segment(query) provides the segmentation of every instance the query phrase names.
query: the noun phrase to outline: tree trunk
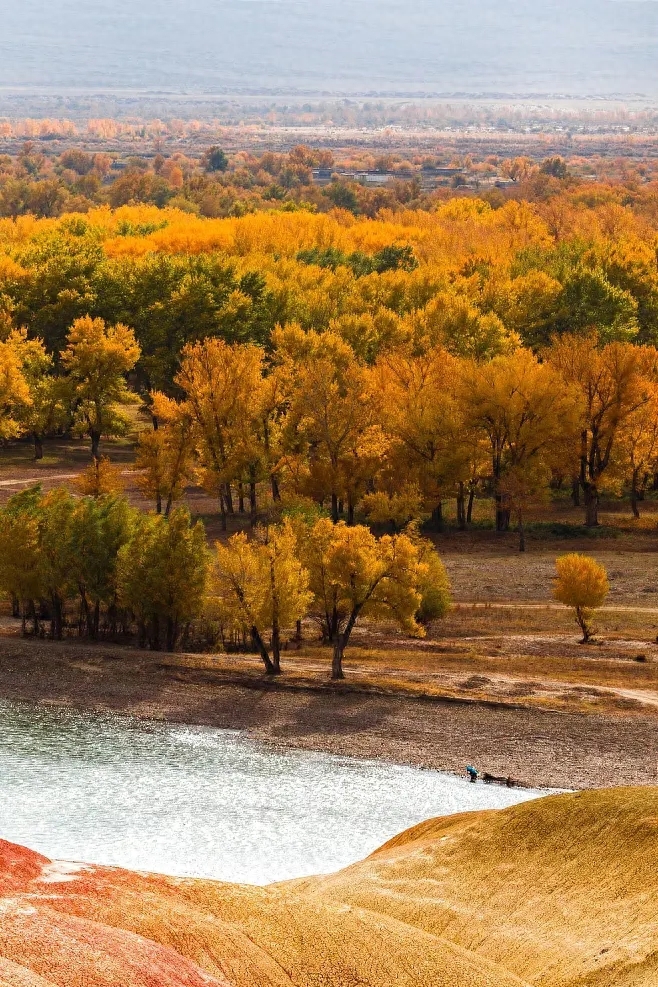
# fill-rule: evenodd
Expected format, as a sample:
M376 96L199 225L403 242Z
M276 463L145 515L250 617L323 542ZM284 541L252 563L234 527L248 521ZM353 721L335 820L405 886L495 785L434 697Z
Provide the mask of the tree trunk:
M431 525L433 530L440 532L444 531L443 510L443 506L440 500L431 513Z
M160 626L159 615L155 614L151 621L150 646L151 650L158 651L160 650Z
M178 623L170 617L167 618L166 631L166 645L167 651L172 652L175 648L178 635Z
M227 527L226 508L224 494L220 492L219 499L221 519L221 530L226 533Z
M280 674L280 669L277 671L274 664L271 660L264 642L257 627L253 626L251 629L252 638L258 649L264 664L267 675L273 675Z
M465 487L463 482L460 482L458 487L457 504L457 519L458 529L462 531L466 529L466 506Z
M160 492L158 492L156 496L156 513L161 515L162 511L162 500Z
M354 506L350 498L348 501L348 507L347 522L351 527L354 523Z
M632 476L631 491L631 506L633 515L637 520L640 516L640 513L638 505L639 497L637 486L637 474L635 471Z
M581 490L579 477L574 477L572 480L572 493L571 493L573 505L575 507L580 507L580 490Z
M583 637L580 643L583 644L588 644L592 636L592 631L587 621L587 613L581 608L576 606L576 619L583 633Z
M344 679L343 667L342 667L344 652L349 642L351 634L359 615L361 607L353 609L343 632L341 633L337 627L335 635L332 662L332 680Z
M496 531L500 533L509 531L510 521L510 510L502 494L497 493L495 498L496 510Z
M90 433L91 441L91 453L93 459L98 460L99 456L99 448L101 437L101 432L93 428Z
M239 480L238 487L238 510L240 514L244 514L245 510L244 489L243 482Z
M275 474L271 474L270 480L271 484L271 488L272 496L274 502L278 502L281 500L281 496L279 487L278 480Z
M587 527L595 527L599 525L598 515L599 501L598 490L594 485L587 483L584 488L584 495L586 515L586 520L585 522Z
M295 635L294 640L300 644L302 640L302 621L297 619L296 624Z
M273 674L281 674L280 655L281 650L280 637L280 630L278 620L275 616L273 621L272 632L272 654Z
M249 493L250 515L250 523L252 527L255 526L257 517L257 490L254 471L250 469Z
M34 451L34 460L41 460L43 457L43 448L42 437L36 432L33 433Z
M51 634L54 640L61 640L63 635L63 610L61 598L56 594L52 594L51 599L52 614L51 621Z
M520 513L518 519L519 543L519 552L525 552L526 548L525 535L525 531L523 518Z
M332 662L332 670L331 677L333 681L344 679L344 674L342 666L344 651L343 640L342 642L343 635L337 634L334 643Z
M475 483L471 483L469 486L469 490L468 503L466 515L466 524L469 525L472 523L473 508L474 504L475 492Z
M232 515L235 513L233 503L231 486L228 482L225 486L225 495L226 509L228 514Z
M339 519L339 503L338 498L336 494L332 493L331 498L331 515L333 523L337 523Z
M85 630L89 633L89 608L85 592L79 587L80 595L79 629L79 635L82 636Z

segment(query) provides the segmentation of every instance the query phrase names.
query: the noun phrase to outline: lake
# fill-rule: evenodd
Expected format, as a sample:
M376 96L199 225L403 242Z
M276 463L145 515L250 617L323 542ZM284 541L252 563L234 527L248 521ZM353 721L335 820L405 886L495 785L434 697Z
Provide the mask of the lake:
M52 858L120 866L130 869L258 884L335 870L362 858L395 834L429 817L469 810L505 807L544 793L484 786L438 772L310 752L273 750L237 732L105 716L86 716L66 711L0 703L0 838L24 845Z

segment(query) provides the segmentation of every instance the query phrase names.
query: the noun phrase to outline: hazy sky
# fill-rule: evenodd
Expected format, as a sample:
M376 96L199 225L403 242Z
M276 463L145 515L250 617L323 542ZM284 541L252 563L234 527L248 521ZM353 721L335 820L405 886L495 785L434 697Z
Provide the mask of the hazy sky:
M383 93L627 95L637 93L658 97L658 2L651 0L361 0L0 0L0 86L35 89L136 90L184 92L236 92Z

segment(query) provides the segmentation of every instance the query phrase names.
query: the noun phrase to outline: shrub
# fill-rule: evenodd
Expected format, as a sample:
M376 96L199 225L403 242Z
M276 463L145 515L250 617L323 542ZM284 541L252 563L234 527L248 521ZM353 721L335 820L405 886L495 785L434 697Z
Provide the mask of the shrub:
M574 609L576 619L583 633L582 644L586 643L592 638L593 630L591 623L593 612L603 604L609 591L609 584L605 568L590 557L574 553L557 558L556 562L557 576L554 588L554 596L561 603Z

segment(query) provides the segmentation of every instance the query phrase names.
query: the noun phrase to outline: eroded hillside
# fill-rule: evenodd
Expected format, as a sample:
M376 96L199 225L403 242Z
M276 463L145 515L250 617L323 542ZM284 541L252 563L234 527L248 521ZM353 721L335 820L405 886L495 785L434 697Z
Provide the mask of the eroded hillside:
M556 796L498 812L468 814L427 822L390 842L368 859L334 876L292 882L261 889L136 874L112 869L53 864L37 854L9 844L0 844L0 984L5 987L79 987L93 985L192 987L221 984L233 987L394 987L455 987L508 987L531 984L546 987L641 987L658 982L658 918L655 913L658 812L658 789L630 788Z

